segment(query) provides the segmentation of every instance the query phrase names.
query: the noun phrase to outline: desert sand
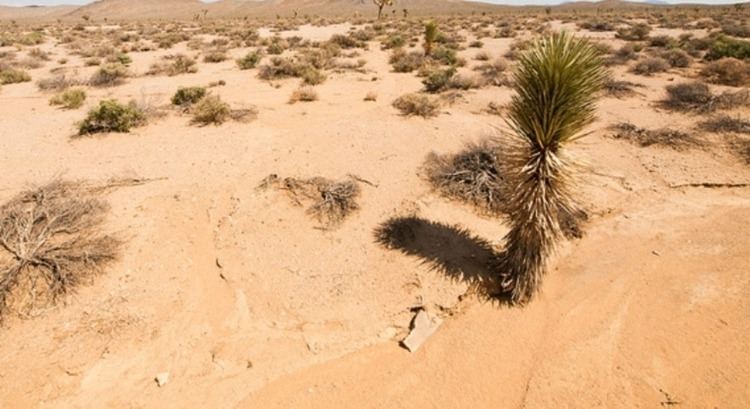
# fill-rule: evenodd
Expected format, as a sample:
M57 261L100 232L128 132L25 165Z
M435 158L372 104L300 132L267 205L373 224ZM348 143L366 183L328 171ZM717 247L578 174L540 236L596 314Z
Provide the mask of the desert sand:
M197 74L144 75L163 55L197 54L182 41L171 48L129 53L131 75L122 85L106 88L86 87L87 99L80 109L62 110L48 103L54 92L39 91L35 81L63 72L86 79L98 69L51 39L37 47L52 56L42 67L27 70L33 80L0 88L0 203L24 190L56 179L99 181L127 177L146 179L146 183L119 188L106 195L111 206L104 227L126 239L120 257L102 275L53 306L26 317L7 317L0 328L0 408L43 408L581 408L750 408L750 239L750 167L727 134L694 131L702 115L663 109L666 85L699 76L697 65L644 76L631 73L627 65L611 66L614 78L640 84L633 96L600 98L596 121L571 150L587 164L579 195L589 215L582 238L565 241L553 257L541 294L523 309L492 301L472 289L471 280L486 273L490 253L475 237L500 247L508 224L465 203L440 196L424 179L423 163L428 153L451 154L474 142L509 131L502 116L487 112L488 103L506 104L514 92L507 86L463 90L432 119L402 116L391 104L398 96L423 89L415 73L393 73L387 51L374 39L353 58L367 60L362 70L329 70L327 80L316 87L318 101L287 103L300 79L261 80L256 69L238 70L235 60L257 47L231 47L227 61L209 64L197 57ZM362 181L359 208L336 229L325 229L282 191L257 188L270 173L285 177L323 176L337 181L352 174ZM165 110L166 114L128 132L76 137L76 124L102 99L139 100ZM204 86L222 79L227 85L208 88L236 109L255 109L254 119L204 126L190 125L190 115L169 107L171 95L181 86ZM685 149L639 145L612 137L611 125L624 121L649 129L667 126L697 134L703 144ZM392 217L415 217L414 255L377 243L375 231ZM415 353L400 346L418 306L444 322ZM304 24L278 35L320 41L371 24L342 20L323 26ZM468 62L458 73L471 74L477 52L503 57L515 39L482 37L482 49L464 48L457 53ZM552 17L549 29L567 28L617 49L625 43L610 32L590 32ZM655 28L651 35L707 34L705 29ZM32 47L9 47L20 61ZM86 30L118 30L117 22L103 28L88 22ZM263 38L275 35L270 24L259 30ZM728 113L748 118L747 106ZM168 382L160 387L154 379L168 373ZM213 35L195 33L190 37L211 41ZM460 29L469 42L476 33ZM715 91L737 88L712 84Z

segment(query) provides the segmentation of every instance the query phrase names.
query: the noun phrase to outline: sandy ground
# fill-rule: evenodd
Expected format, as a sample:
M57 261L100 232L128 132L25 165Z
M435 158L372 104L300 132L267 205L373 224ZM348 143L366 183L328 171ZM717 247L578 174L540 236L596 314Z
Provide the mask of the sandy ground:
M502 221L478 215L472 208L437 196L420 176L420 168L428 152L454 153L465 143L495 134L503 118L482 112L489 102L507 103L512 92L506 87L470 91L432 120L400 117L390 103L400 95L422 88L415 75L391 73L387 53L374 44L363 55L368 73L334 73L318 88L319 102L287 104L299 80L274 81L278 88L256 78L256 70L238 71L233 61L201 65L198 73L173 77L136 77L113 89L91 89L84 109L64 111L51 107L33 83L5 85L0 92L0 199L6 200L24 187L59 177L99 180L120 176L155 178L154 182L114 191L108 227L129 239L122 258L110 271L61 305L31 320L11 320L0 331L0 407L6 408L304 408L623 407L750 408L750 288L749 269L750 188L706 188L681 185L712 183L750 183L750 168L728 149L726 137L704 134L710 146L681 152L660 148L643 148L609 138L608 124L627 120L644 127L674 126L688 130L699 118L658 109L664 86L683 73L671 72L648 78L631 75L617 67L617 76L645 85L636 96L625 99L603 98L591 135L574 148L593 171L583 182L582 197L592 216L585 238L565 244L553 261L541 298L522 309L493 305L471 296L459 299L468 286L460 277L483 269L483 250L458 240L454 224L497 245L508 228ZM178 86L203 85L222 79L228 85L211 89L236 108L257 107L257 120L206 127L189 126L190 117L174 112L131 133L71 140L77 121L102 98L141 99L165 106ZM361 209L336 230L325 231L282 193L255 188L271 172L283 176L343 178L352 173L373 183L362 187ZM425 247L437 248L458 274L451 274L420 258L377 245L373 231L391 216L412 215L442 227L440 235L423 237ZM413 355L397 345L409 329L413 306L444 316L444 325ZM163 51L132 54L134 72L144 73ZM498 56L506 51L511 39L489 39L483 50ZM84 78L93 70L72 56L69 63ZM36 79L47 77L52 63L29 73ZM170 383L159 388L153 377L167 371ZM338 30L309 29L312 39ZM379 95L376 102L362 101L371 90ZM58 59L65 51L45 45ZM477 50L468 49L461 54L470 60ZM171 52L187 52L184 42ZM234 49L234 58L247 50Z

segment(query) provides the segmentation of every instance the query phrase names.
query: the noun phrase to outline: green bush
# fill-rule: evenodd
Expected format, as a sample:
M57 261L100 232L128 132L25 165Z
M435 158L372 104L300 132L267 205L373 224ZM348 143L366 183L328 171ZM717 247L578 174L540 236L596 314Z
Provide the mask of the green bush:
M190 106L194 104L200 100L205 96L207 92L204 87L180 87L174 95L171 100L172 104L178 106L182 107L186 107Z
M146 119L145 113L132 101L126 105L121 104L115 100L105 100L100 102L99 106L89 111L88 115L79 125L79 135L87 135L97 133L116 132L127 133L132 128L144 124Z
M750 41L738 40L721 35L716 37L712 43L710 44L708 52L705 57L708 60L717 60L726 57L730 57L740 59L746 59L750 58Z
M258 51L254 51L248 53L243 57L237 60L238 67L242 70L246 70L255 68L262 58L262 54Z
M84 90L80 89L70 89L54 96L50 100L50 105L56 106L60 106L64 109L76 109L81 107L86 98L86 94Z
M4 66L0 65L0 85L7 84L11 84L31 81L31 78L28 73L22 70L13 68L8 66Z
M224 102L217 96L213 95L209 95L199 100L197 104L195 104L192 110L193 115L192 122L197 124L204 125L214 124L217 125L221 124L230 118L231 111L230 106Z
M445 69L434 69L428 73L427 77L422 81L425 87L425 91L432 93L440 92L445 89L448 85L450 81L456 73L456 69L452 67Z
M103 66L96 71L89 80L89 85L100 87L109 87L121 84L128 75L128 70L124 65L117 63L111 63Z

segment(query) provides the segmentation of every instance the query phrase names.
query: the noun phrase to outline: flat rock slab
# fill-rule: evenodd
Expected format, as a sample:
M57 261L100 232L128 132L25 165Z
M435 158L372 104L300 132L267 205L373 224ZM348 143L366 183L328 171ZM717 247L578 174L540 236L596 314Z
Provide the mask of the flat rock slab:
M442 319L436 317L432 319L425 310L419 310L412 322L411 331L409 334L401 343L405 348L411 352L415 352L438 328L442 323Z

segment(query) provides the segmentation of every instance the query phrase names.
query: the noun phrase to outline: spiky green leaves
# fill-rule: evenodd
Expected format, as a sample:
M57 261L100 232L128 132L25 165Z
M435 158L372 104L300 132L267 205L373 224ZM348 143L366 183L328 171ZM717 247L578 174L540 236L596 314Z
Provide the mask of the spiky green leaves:
M574 139L584 127L594 120L596 94L603 85L606 75L599 53L588 41L575 38L564 31L542 38L520 57L518 69L513 73L515 94L510 105L508 123L517 134L527 139L541 150L548 148L555 150L558 146Z
M507 203L511 229L505 238L506 248L497 266L503 289L509 292L513 303L522 304L527 303L539 289L545 270L547 259L562 236L561 222L569 223L574 214L579 213L573 193L574 181L573 175L574 161L561 149L568 143L580 137L584 127L594 120L596 96L607 76L597 52L586 40L577 39L563 32L546 37L536 42L519 60L519 66L514 75L514 88L516 92L510 105L507 123L514 132L509 136L503 160L503 173L508 182Z

